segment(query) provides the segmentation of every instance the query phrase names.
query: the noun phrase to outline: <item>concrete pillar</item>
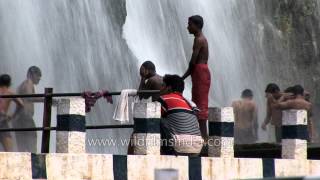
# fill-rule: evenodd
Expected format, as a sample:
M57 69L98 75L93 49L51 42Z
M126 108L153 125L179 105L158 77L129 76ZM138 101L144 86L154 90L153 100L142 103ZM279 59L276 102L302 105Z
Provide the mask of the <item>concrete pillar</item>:
M135 103L134 108L134 130L133 137L132 141L134 149L134 155L160 155L160 143L161 139L160 134L161 109L161 104L157 102L149 103L145 103L141 102L139 103Z
M301 159L299 158L306 159L307 157L307 141L308 137L307 120L307 112L303 110L286 110L288 111L283 111L282 124L282 158L287 159Z
M81 98L71 98L69 99L61 99L58 104L57 117L57 123L56 144L57 142L56 151L58 153L85 153L85 146L86 132L85 134L86 129L85 124L86 126L85 117L85 100Z
M209 108L209 130L208 151L208 155L211 157L234 157L234 119L233 108L231 107L227 107L223 108Z

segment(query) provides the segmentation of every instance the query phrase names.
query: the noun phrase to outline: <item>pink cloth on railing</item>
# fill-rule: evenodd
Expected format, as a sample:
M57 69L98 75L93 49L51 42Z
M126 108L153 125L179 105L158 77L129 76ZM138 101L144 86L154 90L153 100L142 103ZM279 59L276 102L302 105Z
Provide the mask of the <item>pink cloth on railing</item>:
M85 100L86 110L86 112L90 112L92 107L95 105L96 101L102 97L104 97L107 101L109 103L113 104L113 101L112 96L110 96L108 91L102 91L96 92L86 91L84 92L83 92L82 96Z

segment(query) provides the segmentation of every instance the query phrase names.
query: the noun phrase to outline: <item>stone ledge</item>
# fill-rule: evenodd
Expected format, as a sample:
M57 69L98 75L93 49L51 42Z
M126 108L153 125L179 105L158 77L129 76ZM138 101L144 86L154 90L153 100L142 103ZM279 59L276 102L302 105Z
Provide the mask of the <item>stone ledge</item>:
M110 180L116 179L141 180L149 180L154 178L155 170L164 169L174 169L178 170L180 180L217 179L225 180L226 179L257 179L269 177L311 176L320 176L320 161L302 159L298 160L282 159L239 158L224 158L173 156L129 155L87 154L50 154L32 155L29 153L0 153L0 179L18 180L44 179L53 180ZM41 175L32 174L41 171L47 171L39 173Z

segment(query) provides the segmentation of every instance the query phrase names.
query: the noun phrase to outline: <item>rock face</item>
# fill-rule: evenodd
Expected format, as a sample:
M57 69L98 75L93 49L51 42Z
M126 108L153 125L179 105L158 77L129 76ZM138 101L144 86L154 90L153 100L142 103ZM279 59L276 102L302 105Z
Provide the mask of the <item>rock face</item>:
M319 84L320 78L319 53L320 36L319 15L319 3L315 0L295 0L291 1L283 0L264 0L262 1L255 1L256 7L256 12L259 22L263 24L264 28L264 37L263 45L266 52L265 56L268 61L270 61L270 66L274 66L272 73L279 75L280 81L285 82L282 84L303 84L307 90L311 91L313 102L320 102ZM285 75L291 74L291 77L282 77Z

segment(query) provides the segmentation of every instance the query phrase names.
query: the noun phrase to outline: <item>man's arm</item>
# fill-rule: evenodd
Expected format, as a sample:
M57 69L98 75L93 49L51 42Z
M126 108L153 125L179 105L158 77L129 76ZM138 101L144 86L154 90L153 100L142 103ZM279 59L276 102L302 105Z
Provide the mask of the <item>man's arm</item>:
M278 101L279 102L283 102L289 100L295 99L296 98L294 94L290 93L282 93L282 95Z
M21 98L12 98L12 101L16 104L17 108L20 108L24 106L23 102ZM10 91L9 94L11 95L15 95L17 94L12 91Z
M258 110L256 105L254 105L253 116L253 128L255 129L253 129L255 140L259 139L258 138Z
M185 79L189 76L191 75L193 68L197 62L197 59L199 55L202 45L201 39L200 41L198 38L195 38L193 47L193 51L192 56L190 61L189 66L187 70L183 76L181 77L184 79Z
M237 112L238 108L236 107L238 107L237 103L238 105L237 101L233 101L231 107L233 108L234 116L236 117L238 113Z
M271 119L272 112L271 109L271 105L274 101L273 97L268 97L267 102L266 112L266 116L264 122L262 124L261 128L264 130L266 130L267 123L268 125Z
M149 81L151 90L160 90L162 86L161 82L159 82L159 81L154 79L150 79Z
M312 110L313 108L311 105L310 108L308 111L308 127L309 135L309 139L311 143L315 141L315 139L318 139L318 134L316 130L315 131L314 121L313 123L314 117L313 119L313 114Z
M272 108L283 110L285 110L292 109L291 102L289 99L288 101L282 102L274 102L276 103L272 104Z
M18 98L12 98L12 101L16 104L16 108L12 116L13 120L17 115L20 111L21 111L24 106L22 99ZM15 93L11 91L10 94L11 95L15 95Z
M145 79L143 78L141 78L140 83L138 89L138 90L142 90L143 87L145 83Z

